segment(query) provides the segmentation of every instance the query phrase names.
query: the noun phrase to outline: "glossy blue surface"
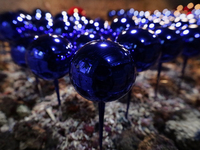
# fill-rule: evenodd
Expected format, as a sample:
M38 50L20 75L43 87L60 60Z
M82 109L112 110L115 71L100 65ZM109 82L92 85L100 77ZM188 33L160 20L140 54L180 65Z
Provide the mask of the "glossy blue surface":
M100 29L104 29L104 25L105 21L102 19L98 18L94 20L89 20L87 25L85 25L84 30L87 31L100 31Z
M147 30L139 28L132 28L125 31L124 31L118 36L117 41L117 42L125 47L125 48L129 50L136 65L137 71L140 72L149 69L149 67L150 67L156 63L161 53L160 44L160 42L156 36L152 33L151 33Z
M73 22L69 21L64 21L59 20L55 21L51 29L52 29L52 33L59 35L65 36L64 37L71 42L73 42L76 37L78 33L78 32L75 28L75 24Z
M161 56L159 60L159 62L167 62L171 61L177 57L182 51L182 40L180 35L175 28L160 28L156 30L155 29L155 34L157 35L161 42L161 49L162 51Z
M47 34L51 32L52 32L53 20L47 20L43 18L44 19L41 19L36 22L35 21L34 27L35 33L38 35Z
M66 11L63 11L59 13L54 16L54 21L60 20L64 21L62 20L66 20L70 17L69 16Z
M20 17L18 13L8 12L6 12L0 15L0 38L4 40L10 41L15 40L20 37L20 35L22 32L21 28L24 27L24 20L21 16Z
M199 47L200 41L200 28L196 25L190 25L189 27L184 30L183 31L181 34L183 42L183 50L182 55L186 57L191 57L196 56L200 54L200 45Z
M19 39L14 42L13 41L10 45L11 49L10 53L11 51L11 56L13 61L18 65L22 67L27 67L25 59L25 54L28 47L30 43L34 40L34 36L30 36L28 37L24 37Z
M70 42L64 38L57 35L47 34L39 37L31 43L26 53L26 58L27 64L33 73L39 77L46 80L54 80L62 77L68 73L69 71L70 62L72 57L73 53L71 48L72 46Z
M83 34L78 35L73 44L73 47L75 51L76 51L87 43L94 40L100 40L101 38L101 37L98 33L92 32L86 32Z
M107 15L110 19L116 15L116 10L112 10L108 11Z
M92 101L103 102L107 102L111 101L116 100L125 95L130 89L135 81L136 73L135 67L130 55L128 51L124 48L118 44L107 40L103 41L93 41L87 44L77 51L72 61L70 71L70 77L71 81L77 92L85 98Z
M74 23L73 23L69 21L66 21L58 20L54 22L52 27L54 35L55 34L63 35L61 34L65 33L69 33L68 34L73 32L75 30L74 27L75 26Z
M124 16L116 18L112 21L111 26L111 30L112 28L113 32L119 32L117 33L121 32L121 31L126 29L127 28L135 27L136 26L134 20L131 19L133 18L127 17L122 17Z

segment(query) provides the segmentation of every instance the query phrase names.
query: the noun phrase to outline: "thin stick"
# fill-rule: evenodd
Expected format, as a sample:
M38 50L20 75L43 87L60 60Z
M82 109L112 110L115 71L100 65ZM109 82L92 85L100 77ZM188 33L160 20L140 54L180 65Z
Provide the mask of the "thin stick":
M179 93L181 88L181 84L184 78L185 74L185 69L187 65L188 59L188 57L184 56L183 59L183 67L182 67L180 80L178 86L178 93Z
M59 84L57 79L55 79L54 82L54 84L57 96L58 104L59 108L58 113L59 111L59 120L62 120L62 116L61 103L59 89Z
M131 97L132 90L131 89L128 93L127 100L127 106L125 116L125 117L128 121L128 113L130 105Z
M158 68L157 79L156 83L155 92L155 98L157 98L158 88L159 88L160 76L161 71L162 67L162 63L160 62L159 61Z
M187 65L188 57L184 57L183 60L183 65L181 73L181 77L183 80L185 73L185 69Z
M105 105L105 103L104 102L100 102L98 103L99 111L99 142L100 150L102 150L102 145L103 133L104 119Z
M41 86L41 85L37 76L35 76L36 86L38 89L40 97L40 101L43 101L44 97L43 92Z

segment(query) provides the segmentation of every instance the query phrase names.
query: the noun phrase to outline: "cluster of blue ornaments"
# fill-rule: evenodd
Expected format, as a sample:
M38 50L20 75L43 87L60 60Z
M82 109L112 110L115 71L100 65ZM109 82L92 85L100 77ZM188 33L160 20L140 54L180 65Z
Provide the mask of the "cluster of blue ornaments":
M73 15L69 15L64 11L58 14L53 17L50 12L45 12L39 9L35 9L32 14L23 11L11 12L6 12L0 15L0 40L9 42L11 49L11 55L15 63L22 67L27 67L38 77L47 80L56 80L68 74L69 74L72 84L78 93L87 99L101 104L119 99L129 91L135 81L137 72L145 71L157 63L162 63L171 61L181 54L185 57L189 58L200 54L200 29L198 24L200 18L200 14L194 14L192 19L196 19L196 22L185 21L181 15L177 16L171 11L167 10L151 14L143 11L139 12L132 9L125 11L121 10L117 11L112 10L108 14L110 22L98 18L94 20L75 12ZM177 21L177 17L182 18ZM102 150L102 140L100 146Z

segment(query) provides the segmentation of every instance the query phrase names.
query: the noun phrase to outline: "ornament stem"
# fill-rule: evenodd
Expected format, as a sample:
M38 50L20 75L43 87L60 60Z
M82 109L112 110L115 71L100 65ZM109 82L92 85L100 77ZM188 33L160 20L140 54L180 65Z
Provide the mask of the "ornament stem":
M181 84L184 78L185 73L185 69L187 65L188 59L187 55L186 57L185 55L183 58L183 67L182 67L180 80L178 86L178 93L179 93L181 88Z
M41 85L37 76L35 76L36 86L37 90L38 89L40 97L41 102L42 101L44 97L43 94L42 90Z
M183 79L184 78L186 65L187 65L188 57L185 56L183 59L183 66L181 72L181 78Z
M57 96L58 104L59 109L58 112L59 120L61 121L62 120L62 116L61 103L59 90L59 86L58 79L55 79L54 82L54 84Z
M54 84L57 96L58 104L58 106L61 106L60 96L59 91L59 87L58 80L56 78L54 81Z
M158 68L157 79L156 83L155 92L155 98L157 98L158 88L159 88L160 76L161 71L162 67L162 63L160 62L159 61Z
M125 116L125 117L128 121L128 113L130 105L131 97L132 90L130 90L127 95L128 95L127 98L127 106Z
M99 111L99 142L100 150L102 150L102 145L103 133L104 119L105 105L105 103L104 102L100 102L98 103Z

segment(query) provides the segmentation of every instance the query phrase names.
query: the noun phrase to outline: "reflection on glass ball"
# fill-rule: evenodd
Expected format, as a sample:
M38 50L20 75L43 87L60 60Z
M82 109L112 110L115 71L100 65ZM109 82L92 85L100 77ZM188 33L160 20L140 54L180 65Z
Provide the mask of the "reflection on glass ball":
M71 81L78 93L88 100L100 102L105 102L112 101L118 99L127 93L130 89L135 81L136 73L135 67L130 55L128 51L124 48L118 44L110 41L98 40L100 41L93 41L88 43L76 52L71 64L70 77Z
M171 61L177 57L182 51L182 43L181 36L177 33L175 28L160 28L156 30L155 33L157 35L161 42L161 51L162 49L161 58L158 60L161 62L167 62Z
M130 28L130 29L120 32L122 33L118 36L117 41L118 43L122 45L127 49L129 50L136 65L137 71L140 72L149 69L149 67L150 67L156 63L161 53L160 44L159 40L158 39L154 34L149 32L148 30L137 28Z
M200 49L199 45L200 41L200 29L197 25L193 24L195 25L190 25L189 27L184 30L183 31L181 34L183 42L183 50L182 55L188 57L192 57L196 56L200 54Z
M74 42L73 47L74 45L74 50L76 51L87 43L94 40L100 40L101 38L101 37L98 33L94 32L86 32L83 34L78 35Z
M20 38L21 39L14 41L16 42L12 42L10 46L11 46L11 56L13 61L18 65L22 67L27 67L25 59L25 54L28 47L30 43L34 40L34 36L28 36L30 37L26 37Z
M26 53L26 58L27 64L33 73L39 77L43 79L50 80L52 80L60 78L67 74L69 71L70 62L73 55L73 53L71 49L72 46L70 42L64 38L57 35L47 34L45 35L39 36L38 38L31 43Z

